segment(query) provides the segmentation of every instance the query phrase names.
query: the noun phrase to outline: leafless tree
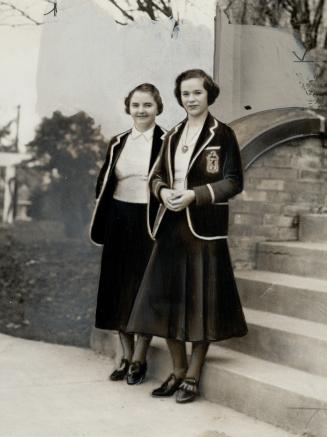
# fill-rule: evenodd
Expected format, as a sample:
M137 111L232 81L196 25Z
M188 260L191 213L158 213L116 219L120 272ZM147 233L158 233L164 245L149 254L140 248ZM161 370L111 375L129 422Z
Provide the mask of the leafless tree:
M116 20L117 23L124 25L135 20L136 16L140 14L143 14L155 22L160 16L172 17L172 10L170 4L170 0L107 0L110 5L120 13L121 19ZM0 0L0 25L14 27L30 25L39 25L43 24L43 17L38 17L34 16L30 6L28 4L18 0ZM57 15L58 4L57 0L39 0L39 4L44 3L49 3L49 10L42 15L48 15L50 14Z
M18 4L13 1L0 1L0 14L1 20L0 25L5 26L15 27L30 24L37 25L42 24L30 14L27 9L21 8ZM19 21L16 19L19 18Z
M116 20L119 24L127 24L128 21L135 21L136 14L142 13L149 17L150 19L154 21L158 19L160 15L168 17L172 17L172 10L170 4L170 0L133 0L135 1L127 0L108 0L108 2L118 10L121 14L124 21Z
M317 47L319 38L322 37L324 47L327 47L326 28L323 17L325 0L230 0L225 2L224 9L231 23L244 24L254 24L261 25L278 26L282 25L291 27L295 33L299 36L307 49Z
M57 11L57 0L42 0L36 1L32 3L25 0L0 0L0 26L17 27L32 25L38 26L44 23L44 15L52 14L56 15ZM45 11L48 4L49 8L48 12L35 14L35 11L40 9L40 6L44 6Z

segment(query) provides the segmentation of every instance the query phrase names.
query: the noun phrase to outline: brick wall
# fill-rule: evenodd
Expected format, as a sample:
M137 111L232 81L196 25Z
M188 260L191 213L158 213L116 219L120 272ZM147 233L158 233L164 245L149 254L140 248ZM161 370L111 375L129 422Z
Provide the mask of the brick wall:
M255 267L255 257L256 243L260 241L298 240L298 229L299 213L316 212L323 205L327 205L327 149L323 149L321 140L317 138L308 138L287 143L265 154L250 167L245 174L245 188L243 192L230 202L230 236L229 243L233 262L236 268L250 269Z

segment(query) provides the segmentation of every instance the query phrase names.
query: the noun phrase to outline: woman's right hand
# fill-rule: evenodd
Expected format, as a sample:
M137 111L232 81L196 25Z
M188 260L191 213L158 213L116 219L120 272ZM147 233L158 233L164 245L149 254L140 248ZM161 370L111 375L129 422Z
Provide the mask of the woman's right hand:
M166 188L162 188L160 191L160 196L165 207L170 210L173 210L172 206L170 205L169 200L175 197L175 190Z

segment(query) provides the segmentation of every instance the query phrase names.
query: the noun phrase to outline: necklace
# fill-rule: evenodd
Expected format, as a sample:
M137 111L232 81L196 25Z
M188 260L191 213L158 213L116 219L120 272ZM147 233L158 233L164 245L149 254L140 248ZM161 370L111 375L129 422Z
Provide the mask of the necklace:
M187 153L193 140L200 131L202 128L202 126L199 126L201 127L197 129L189 141L188 142L187 136L188 138L189 128L189 123L187 123L186 131L185 131L186 133L184 138L184 142L182 144L182 149L181 147L182 153Z

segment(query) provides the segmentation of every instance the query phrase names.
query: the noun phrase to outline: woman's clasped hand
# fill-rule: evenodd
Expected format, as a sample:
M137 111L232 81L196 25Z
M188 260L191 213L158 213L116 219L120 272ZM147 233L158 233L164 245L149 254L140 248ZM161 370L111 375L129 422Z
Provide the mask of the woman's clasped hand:
M195 199L195 194L193 190L178 190L162 188L160 192L160 196L165 207L172 211L178 212L183 210L192 203Z

